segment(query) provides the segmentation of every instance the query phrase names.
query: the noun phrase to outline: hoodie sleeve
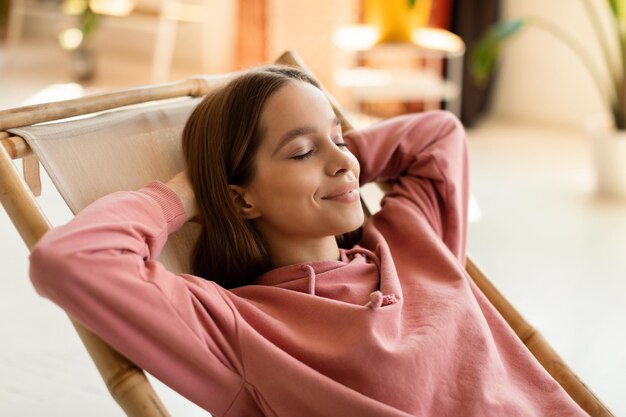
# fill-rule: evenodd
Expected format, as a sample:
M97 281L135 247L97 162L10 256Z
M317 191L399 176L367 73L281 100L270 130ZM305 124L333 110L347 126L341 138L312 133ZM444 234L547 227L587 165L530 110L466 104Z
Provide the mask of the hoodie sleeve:
M184 207L175 192L159 181L153 181L136 191L122 191L107 195L89 205L67 224L54 228L44 235L31 251L29 272L32 283L39 294L51 300L133 362L202 407L217 415L224 414L237 395L243 383L240 356L237 350L235 317L228 301L216 284L191 275L172 273L156 260L170 235L184 224Z
M359 161L361 166L360 185L373 181L393 181L393 186L387 197L397 197L414 207L427 221L461 263L465 267L466 255L467 213L469 192L468 161L465 132L461 123L451 112L439 110L394 117L378 123L364 129L349 132L344 136L349 148Z

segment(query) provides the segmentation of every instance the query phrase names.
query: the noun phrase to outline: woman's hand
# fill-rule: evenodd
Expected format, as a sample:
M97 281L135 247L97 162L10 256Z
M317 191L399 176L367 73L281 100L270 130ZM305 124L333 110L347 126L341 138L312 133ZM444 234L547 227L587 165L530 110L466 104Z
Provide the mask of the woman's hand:
M172 189L178 195L184 206L186 215L186 221L198 222L199 208L189 179L186 171L183 170L170 179L165 185Z

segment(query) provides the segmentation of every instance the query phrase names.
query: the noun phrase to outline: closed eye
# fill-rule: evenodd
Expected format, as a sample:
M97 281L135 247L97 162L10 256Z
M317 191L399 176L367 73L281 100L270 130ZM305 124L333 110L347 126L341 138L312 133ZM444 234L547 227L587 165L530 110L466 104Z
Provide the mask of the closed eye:
M345 142L344 141L342 135L340 134L334 138L334 142L336 146L341 147L348 147L347 143Z
M298 160L302 160L310 158L312 156L314 152L313 150L309 150L309 151L305 153L300 155L296 155L290 158L291 159ZM344 142L339 142L341 143L335 143L336 147L348 148L348 144Z
M304 154L298 155L291 157L291 159L300 160L306 159L312 156L313 154L313 150L310 150Z

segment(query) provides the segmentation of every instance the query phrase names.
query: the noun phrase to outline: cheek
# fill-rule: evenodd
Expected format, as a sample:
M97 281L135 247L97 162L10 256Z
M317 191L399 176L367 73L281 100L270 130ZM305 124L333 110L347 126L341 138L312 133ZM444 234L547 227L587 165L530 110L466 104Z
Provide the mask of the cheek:
M259 179L259 186L257 190L258 196L264 202L263 206L267 209L278 209L278 204L288 204L301 207L303 205L310 204L315 197L318 191L319 179L317 174L311 170L303 169L303 167L283 166L278 169L267 169Z
M317 224L320 220L320 214L319 205L316 201L319 192L315 173L300 169L282 169L278 172L266 172L259 184L262 186L257 189L257 207L266 226L280 231L284 233L299 233L305 230L310 230L312 224Z

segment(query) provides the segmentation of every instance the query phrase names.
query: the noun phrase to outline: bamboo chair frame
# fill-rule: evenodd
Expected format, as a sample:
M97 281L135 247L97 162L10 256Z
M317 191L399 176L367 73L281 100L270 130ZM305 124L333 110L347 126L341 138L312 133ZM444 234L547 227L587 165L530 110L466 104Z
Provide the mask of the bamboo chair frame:
M9 134L6 130L145 102L185 96L197 97L207 94L213 86L205 77L193 77L179 82L154 85L76 99L30 106L0 111L0 201L30 251L36 243L51 227L44 213L37 203L35 197L40 191L38 160L23 138ZM520 339L544 367L566 391L591 417L614 416L609 410L575 374L551 347L538 331L528 323L495 287L468 254L466 268L468 274L505 319ZM129 417L163 417L170 416L141 369L133 364L80 324L70 318L112 396ZM284 53L276 62L309 70L296 53L290 50ZM324 90L342 124L343 132L353 128L345 113L328 92ZM20 177L12 160L24 158L24 180ZM386 184L379 184L384 191ZM370 211L364 206L367 216Z

